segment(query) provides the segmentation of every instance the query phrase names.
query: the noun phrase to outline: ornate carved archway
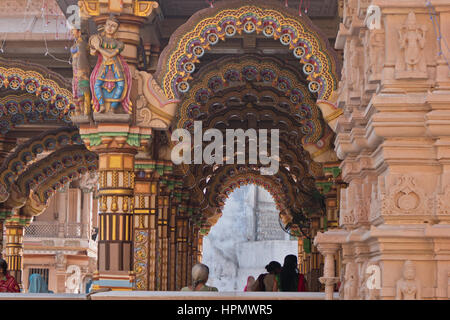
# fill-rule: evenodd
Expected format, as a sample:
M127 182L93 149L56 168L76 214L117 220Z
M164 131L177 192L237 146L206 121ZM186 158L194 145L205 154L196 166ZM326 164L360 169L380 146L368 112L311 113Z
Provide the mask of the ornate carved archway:
M336 119L343 112L334 105L340 70L337 57L325 38L312 24L307 17L300 17L292 11L282 6L279 2L262 3L258 1L250 1L244 5L239 0L218 4L215 8L200 11L195 14L171 36L169 44L162 53L155 76L165 96L169 99L181 99L184 93L190 91L192 75L198 68L196 64L207 51L221 40L225 40L241 33L257 33L280 42L288 48L298 60L307 82L308 90L317 95L317 104L322 111L325 120L334 129Z
M36 124L42 122L55 123L61 125L71 124L70 116L75 109L71 88L69 83L59 75L41 66L34 64L2 59L0 57L0 134L5 134L17 125L26 124Z

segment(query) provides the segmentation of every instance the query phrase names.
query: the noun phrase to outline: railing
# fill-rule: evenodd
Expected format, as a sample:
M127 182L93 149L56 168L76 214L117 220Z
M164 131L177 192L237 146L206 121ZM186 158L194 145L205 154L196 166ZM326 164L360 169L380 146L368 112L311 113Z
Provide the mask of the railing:
M59 225L56 221L36 221L31 223L31 225L26 227L25 230L25 237L50 238L56 238L58 237L58 233Z
M82 236L82 230L83 225L80 223L69 223L65 224L65 231L64 233L66 238L81 238Z
M56 221L35 221L25 228L25 237L34 238L56 238L60 237L71 238L87 238L88 236L84 230L87 230L82 223L74 223L60 224ZM64 233L61 236L59 233L60 227Z

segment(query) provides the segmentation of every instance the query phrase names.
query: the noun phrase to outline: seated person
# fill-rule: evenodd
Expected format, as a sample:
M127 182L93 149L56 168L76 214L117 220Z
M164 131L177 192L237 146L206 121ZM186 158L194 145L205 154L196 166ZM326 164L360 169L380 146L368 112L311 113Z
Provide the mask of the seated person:
M194 265L192 269L192 286L185 287L180 290L183 291L217 291L219 290L215 287L211 287L206 285L207 280L208 282L209 273L209 269L206 265L199 263L195 265Z

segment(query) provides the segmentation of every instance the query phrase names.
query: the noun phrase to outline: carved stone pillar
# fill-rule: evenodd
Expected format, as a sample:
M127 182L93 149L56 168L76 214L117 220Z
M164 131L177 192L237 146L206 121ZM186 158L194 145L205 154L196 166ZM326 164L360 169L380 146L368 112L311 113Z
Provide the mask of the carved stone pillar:
M335 276L335 272L334 257L337 252L339 248L339 244L319 244L318 248L324 257L324 268L323 277L319 278L320 282L325 285L325 300L333 300L334 285L338 282L339 278Z
M330 230L325 233L319 232L316 236L314 240L314 244L318 249L324 257L324 267L323 276L318 280L325 285L325 290L326 300L333 300L334 285L339 281L339 277L336 277L335 270L335 261L338 251L341 247L341 243L345 242L346 232L342 230Z

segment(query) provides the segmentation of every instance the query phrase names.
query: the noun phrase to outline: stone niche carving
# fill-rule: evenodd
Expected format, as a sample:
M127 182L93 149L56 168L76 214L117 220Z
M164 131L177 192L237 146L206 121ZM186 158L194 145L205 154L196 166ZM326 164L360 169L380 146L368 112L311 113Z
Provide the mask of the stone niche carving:
M411 11L408 16L405 22L398 30L398 38L400 49L397 59L395 69L395 79L408 79L412 78L427 79L427 65L424 53L424 49L426 41L427 26L418 24L417 22L415 13Z
M396 286L396 300L419 300L422 298L421 293L421 289L422 289L420 280L416 279L416 270L414 262L408 260L404 262L403 271L403 275L401 279L397 281Z
M371 84L381 81L381 73L383 68L385 56L385 34L384 30L380 29L381 30L374 29L366 32L366 42L368 53L368 63L365 64L366 68L366 78L368 83Z
M382 214L394 214L417 215L430 215L433 210L433 202L432 198L427 196L423 190L418 186L414 177L406 175L403 175L398 178L396 185L390 187L389 194L382 193L381 197L382 203Z
M348 194L350 190L350 188L346 189L341 190L341 198L340 205L341 203L340 214L340 225L344 226L345 227L349 227L355 224L354 210L348 210L349 207L348 202Z

